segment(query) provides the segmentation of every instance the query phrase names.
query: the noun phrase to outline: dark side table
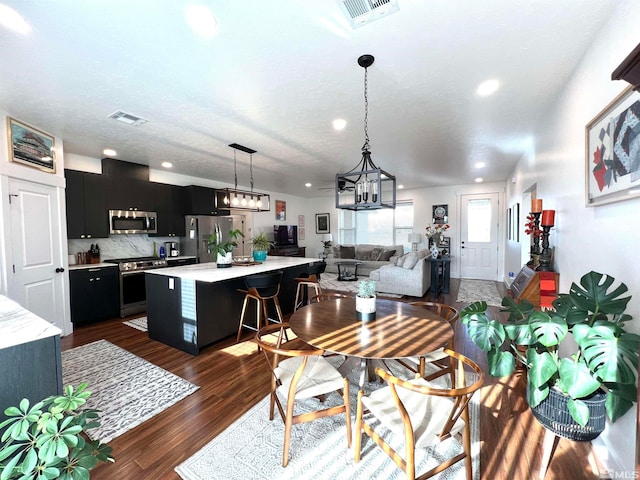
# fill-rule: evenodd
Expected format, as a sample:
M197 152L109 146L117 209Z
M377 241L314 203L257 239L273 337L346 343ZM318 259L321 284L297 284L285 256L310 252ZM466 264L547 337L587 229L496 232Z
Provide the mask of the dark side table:
M343 260L336 262L338 273L337 281L358 281L357 270L358 266L364 262L353 260Z
M445 256L435 259L429 256L426 260L431 262L431 278L429 292L435 297L437 297L444 293L449 293L450 287L450 276L451 256Z

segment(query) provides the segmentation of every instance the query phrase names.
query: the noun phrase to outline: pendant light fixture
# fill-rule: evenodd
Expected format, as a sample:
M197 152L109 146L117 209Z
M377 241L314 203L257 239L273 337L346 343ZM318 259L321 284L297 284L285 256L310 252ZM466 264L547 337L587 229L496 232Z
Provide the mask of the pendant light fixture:
M368 131L368 69L374 62L374 56L366 54L358 57L358 64L365 69L364 82L364 97L365 103L364 126L365 141L362 147L362 157L359 163L349 172L335 175L335 194L336 208L356 211L361 210L371 210L383 208L395 208L396 202L396 177L376 166L371 158Z
M217 190L215 197L215 204L216 208L226 209L230 208L255 211L270 211L270 194L254 192L253 163L253 154L257 152L251 148L235 143L228 145L234 149L234 188L228 188ZM245 152L250 155L250 191L242 190L238 190L237 163L236 154L237 150Z

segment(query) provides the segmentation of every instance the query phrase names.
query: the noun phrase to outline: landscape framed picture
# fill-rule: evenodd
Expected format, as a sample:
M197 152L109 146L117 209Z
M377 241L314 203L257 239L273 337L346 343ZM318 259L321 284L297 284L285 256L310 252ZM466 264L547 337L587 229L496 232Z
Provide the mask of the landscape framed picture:
M330 214L328 213L315 214L316 220L316 234L330 233Z
M56 173L55 150L55 140L53 136L12 118L7 116L7 126L9 145L9 161L19 163L51 173Z
M586 141L585 176L586 180L585 199L586 206L593 206L640 197L640 93L635 91L630 85L608 105L590 122L586 126Z

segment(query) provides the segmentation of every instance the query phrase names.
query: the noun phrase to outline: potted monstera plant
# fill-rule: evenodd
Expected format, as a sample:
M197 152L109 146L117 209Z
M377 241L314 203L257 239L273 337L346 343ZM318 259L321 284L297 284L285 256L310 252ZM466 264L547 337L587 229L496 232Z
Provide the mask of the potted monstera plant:
M241 230L233 229L228 233L228 239L224 240L218 233L213 233L209 238L208 243L209 253L213 254L218 268L232 267L233 259L233 249L238 246L238 245L236 240L240 237L245 237Z
M31 406L27 399L23 399L19 405L6 408L4 412L7 418L0 425L0 430L4 429L1 439L0 454L0 476L1 480L18 479L35 479L86 480L90 478L90 471L101 462L113 462L111 447L96 440L91 442L86 435L86 431L99 425L98 411L90 409L80 409L91 393L86 390L87 384L82 382L77 388L66 386L62 395L49 397Z
M486 352L490 374L496 377L506 376L514 371L517 361L527 368L527 400L535 416L547 427L541 416L546 416L561 404L566 405L568 416L577 424L566 429L584 437L575 438L562 432L554 432L575 440L589 440L597 437L604 427L604 412L613 423L632 407L637 398L638 357L640 336L625 330L625 324L633 318L624 312L632 296L622 296L629 290L623 282L611 289L615 279L611 276L591 271L582 277L579 284L572 283L568 294L560 294L553 303L553 310L539 311L528 301L516 302L508 296L503 299L501 311L510 313L506 324L487 317L487 302L472 303L461 312L461 322L467 327L470 338L479 348ZM591 407L597 404L598 396L602 399L601 431L595 430ZM559 346L570 339L573 350L572 355L561 357L558 351ZM556 419L549 419L550 423L558 423Z

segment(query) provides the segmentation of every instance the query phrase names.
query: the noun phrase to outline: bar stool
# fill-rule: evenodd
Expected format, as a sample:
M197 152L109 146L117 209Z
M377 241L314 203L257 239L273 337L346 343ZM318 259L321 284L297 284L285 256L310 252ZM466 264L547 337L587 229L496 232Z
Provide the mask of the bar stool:
M322 261L307 264L307 268L306 277L295 278L294 280L298 283L296 293L294 307L294 311L301 307L310 297L310 289L313 288L316 296L322 293L322 290L320 284L320 276L325 270L326 266L326 262Z
M238 291L245 294L237 337L237 342L240 341L242 330L244 328L257 332L262 326L267 326L269 321L276 323L283 323L283 317L278 298L281 280L283 275L283 271L277 271L263 274L249 276L244 278L246 290L239 289ZM244 323L246 311L249 300L256 300L256 326L246 325ZM274 304L277 317L277 319L270 319L268 315L268 300L272 300Z

